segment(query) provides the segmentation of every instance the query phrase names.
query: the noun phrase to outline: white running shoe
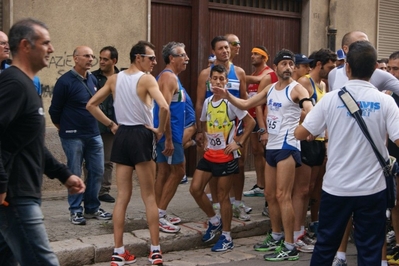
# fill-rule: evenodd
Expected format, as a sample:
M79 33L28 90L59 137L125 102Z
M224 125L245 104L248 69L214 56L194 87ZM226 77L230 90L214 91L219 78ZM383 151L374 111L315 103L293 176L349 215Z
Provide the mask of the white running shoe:
M165 215L164 217L160 218L159 219L159 228L162 232L169 233L176 233L180 231L180 227L175 225L171 223L167 220L167 216Z

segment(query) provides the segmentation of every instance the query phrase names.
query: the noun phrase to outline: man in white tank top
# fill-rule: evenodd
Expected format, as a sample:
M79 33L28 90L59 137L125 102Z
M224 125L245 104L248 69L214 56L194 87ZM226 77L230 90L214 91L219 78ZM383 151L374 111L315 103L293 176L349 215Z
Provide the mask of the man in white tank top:
M127 69L108 78L107 82L101 90L95 94L87 104L87 108L97 120L110 128L115 135L114 145L112 149L111 160L116 163L116 174L118 189L118 196L113 213L114 233L115 246L110 265L114 266L133 263L137 258L125 249L123 243L123 232L126 209L131 197L132 189L132 177L134 168L137 173L142 192L142 198L145 204L147 219L149 226L151 242L151 252L148 259L154 265L162 265L162 255L159 243L158 210L155 198L154 186L156 167L155 160L156 156L155 147L156 141L162 136L169 113L169 107L159 89L158 84L153 76L145 73L151 72L156 62L154 51L154 45L145 41L139 41L130 51L131 66ZM110 119L100 110L99 106L111 93L113 93L115 113L119 125ZM157 102L160 109L159 116L159 127L154 129L152 113L153 99Z

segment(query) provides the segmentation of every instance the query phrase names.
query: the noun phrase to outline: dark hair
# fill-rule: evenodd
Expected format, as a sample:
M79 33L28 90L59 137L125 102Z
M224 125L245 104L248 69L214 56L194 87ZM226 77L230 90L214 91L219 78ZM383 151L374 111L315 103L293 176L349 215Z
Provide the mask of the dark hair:
M323 48L319 50L312 53L309 57L309 59L313 59L313 61L309 63L310 67L313 68L316 66L317 62L321 62L322 67L330 61L334 62L337 61L337 54L329 49L327 49Z
M383 63L387 64L389 60L388 58L382 58L378 60L377 59L377 63Z
M273 64L275 64L277 66L280 61L285 60L292 60L295 64L295 56L293 52L287 49L284 49L284 48L277 52L277 53L274 59Z
M352 78L365 79L369 79L373 73L376 67L377 57L377 53L375 49L370 42L366 41L356 41L350 45L346 60L350 67L351 68Z
M176 55L176 48L179 47L185 48L185 46L183 43L175 42L170 42L163 46L162 55L163 58L166 65L170 63L170 59L169 56L172 55Z
M131 49L130 54L130 62L133 63L135 62L136 55L141 54L145 54L146 52L146 47L148 47L152 49L153 50L155 50L155 46L151 43L146 41L140 41L134 45Z
M38 26L48 30L48 27L42 22L38 20L31 18L26 18L15 23L11 28L9 34L9 43L11 54L14 55L18 53L18 47L20 43L23 39L25 39L29 42L33 49L34 47L35 49L35 42L39 37L36 32L34 28L34 26Z
M265 52L267 52L265 53L269 56L267 57L270 57L270 55L266 47L261 45L253 47L256 48L263 50Z
M226 38L223 36L217 36L213 38L211 42L212 51L213 50L215 50L216 43L221 41L225 41L228 42L227 38Z
M394 60L399 59L399 51L395 51L397 52L393 52L389 57L389 60Z
M118 61L118 52L116 48L112 46L105 46L107 47L103 47L100 51L101 54L104 51L109 51L110 53L110 58L112 59L116 59L116 64Z
M220 65L215 65L211 68L210 75L212 77L213 72L217 72L223 74L227 77L228 74L226 69L224 65L222 65L218 64Z

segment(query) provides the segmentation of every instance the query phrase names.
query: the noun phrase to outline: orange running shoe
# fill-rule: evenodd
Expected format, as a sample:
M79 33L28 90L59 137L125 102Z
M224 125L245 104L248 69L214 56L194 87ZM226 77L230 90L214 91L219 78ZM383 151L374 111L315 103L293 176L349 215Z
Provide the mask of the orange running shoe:
M122 266L126 264L130 264L135 262L136 260L136 256L132 254L130 254L126 249L125 252L123 254L113 253L111 261L111 266Z
M152 264L153 265L159 265L157 266L163 265L163 262L162 255L161 251L157 250L155 250L151 252L148 259Z

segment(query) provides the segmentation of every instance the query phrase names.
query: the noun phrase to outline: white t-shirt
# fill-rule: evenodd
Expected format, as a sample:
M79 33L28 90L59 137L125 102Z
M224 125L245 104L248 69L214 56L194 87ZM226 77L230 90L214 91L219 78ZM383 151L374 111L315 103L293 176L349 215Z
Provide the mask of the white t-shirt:
M373 73L370 79L370 83L374 85L379 91L383 91L388 90L393 92L399 96L399 80L391 74L385 71L379 70L381 69L376 69ZM341 89L348 80L346 73L346 67L345 64L343 68L336 68L331 71L328 76L329 91L338 90L336 89Z
M356 121L349 113L338 95L339 89L325 95L309 113L302 124L312 135L318 135L328 127L329 141L327 152L328 159L323 184L323 190L330 194L338 196L359 196L375 194L385 189L386 185L382 169L370 144L362 132ZM372 138L377 148L384 158L388 160L388 153L385 143L387 133L392 141L399 139L399 111L392 97L380 92L369 82L358 80L351 80L344 84L346 88L359 104L362 110L362 115Z

